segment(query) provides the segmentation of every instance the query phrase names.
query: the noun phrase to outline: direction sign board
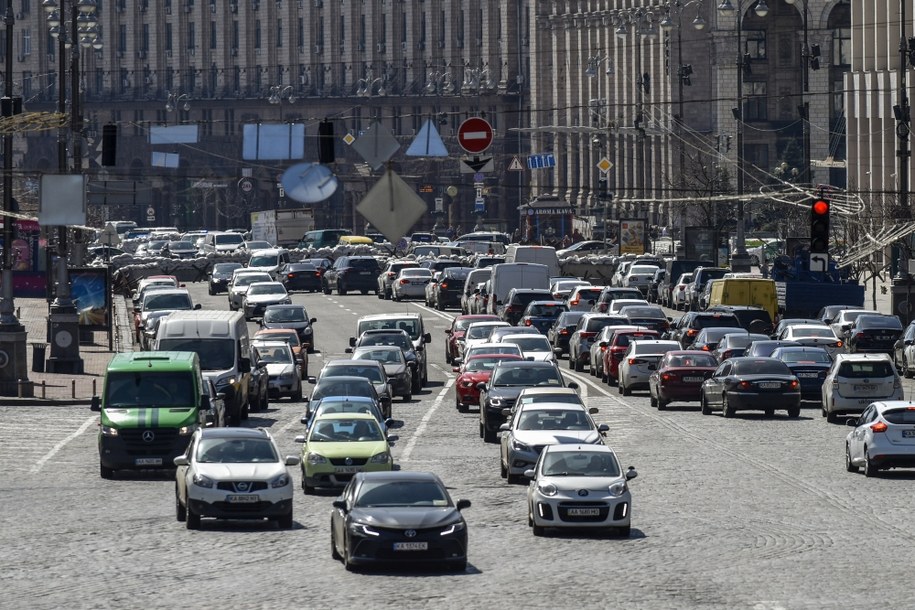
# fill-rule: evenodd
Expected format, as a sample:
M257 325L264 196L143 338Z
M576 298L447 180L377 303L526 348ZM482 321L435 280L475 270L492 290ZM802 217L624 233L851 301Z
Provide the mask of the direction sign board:
M556 163L555 156L551 153L543 153L529 156L527 160L529 170L530 169L542 169L555 167Z
M116 246L120 242L120 238L115 227L112 225L106 225L100 234L98 240L100 244L108 246Z
M809 267L811 272L826 272L828 269L829 258L828 254L820 253L811 253L810 258Z
M472 117L463 121L458 129L458 141L463 150L471 154L478 154L483 152L491 146L493 139L493 129L489 122L482 118L478 117Z

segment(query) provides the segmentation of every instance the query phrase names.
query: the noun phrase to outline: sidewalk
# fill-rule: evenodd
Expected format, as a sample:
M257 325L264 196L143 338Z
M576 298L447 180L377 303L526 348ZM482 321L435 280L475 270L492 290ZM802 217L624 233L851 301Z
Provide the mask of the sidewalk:
M28 378L34 385L34 398L19 399L14 397L2 399L5 404L87 404L93 395L100 392L105 371L113 353L134 350L132 327L128 304L123 296L116 294L113 298L113 351L108 351L108 334L103 331L92 332L92 344L80 344L80 354L84 364L84 375L42 373L32 371L33 344L46 344L46 359L49 354L47 343L47 327L48 305L45 299L16 299L17 317L28 333Z

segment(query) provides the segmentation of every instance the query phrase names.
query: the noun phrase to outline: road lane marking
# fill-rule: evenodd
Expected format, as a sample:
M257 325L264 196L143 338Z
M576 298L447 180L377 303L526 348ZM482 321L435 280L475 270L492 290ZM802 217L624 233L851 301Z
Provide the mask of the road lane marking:
M58 443L44 456L35 463L31 469L31 473L37 473L42 469L43 465L53 458L59 451L71 441L81 435L92 425L98 423L98 417L94 415L81 425L79 429L69 435Z
M448 377L443 388L435 399L432 405L421 420L416 430L408 442L399 460L400 463L409 461L417 441L424 432L429 421L443 401L446 395L454 382L455 378L451 373L443 371Z

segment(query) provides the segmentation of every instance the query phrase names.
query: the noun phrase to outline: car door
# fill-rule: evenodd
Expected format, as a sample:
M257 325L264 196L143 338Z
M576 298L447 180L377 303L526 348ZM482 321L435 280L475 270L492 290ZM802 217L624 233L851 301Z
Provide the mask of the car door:
M345 551L345 534L347 526L348 516L352 509L355 486L355 479L351 479L340 496L346 504L346 509L334 508L332 515L332 527L335 541L339 552L343 555Z
M722 397L722 393L724 386L724 380L731 373L732 367L732 363L728 361L720 365L710 378L703 383L703 390L707 404L721 405L723 402Z
M868 429L867 427L876 417L877 409L872 403L864 411L858 419L852 433L849 443L849 452L853 460L864 458L864 449Z
M507 431L503 431L500 435L500 454L502 462L507 467L509 464L508 450L513 439L515 429L521 413L524 409L516 408L512 416L508 421L510 429Z
M192 457L195 455L198 438L196 435L189 444L184 455L189 460L189 466L176 466L176 493L182 505L187 506L187 487L188 473L192 466Z

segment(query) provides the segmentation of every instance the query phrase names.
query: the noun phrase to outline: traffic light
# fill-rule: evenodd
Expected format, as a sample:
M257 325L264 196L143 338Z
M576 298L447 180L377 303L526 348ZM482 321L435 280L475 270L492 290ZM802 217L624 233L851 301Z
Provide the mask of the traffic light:
M334 122L325 119L319 123L318 130L318 141L319 163L324 164L331 164L335 162L335 147Z
M810 253L828 253L830 232L829 224L830 206L829 201L823 198L818 198L811 204L810 213Z

